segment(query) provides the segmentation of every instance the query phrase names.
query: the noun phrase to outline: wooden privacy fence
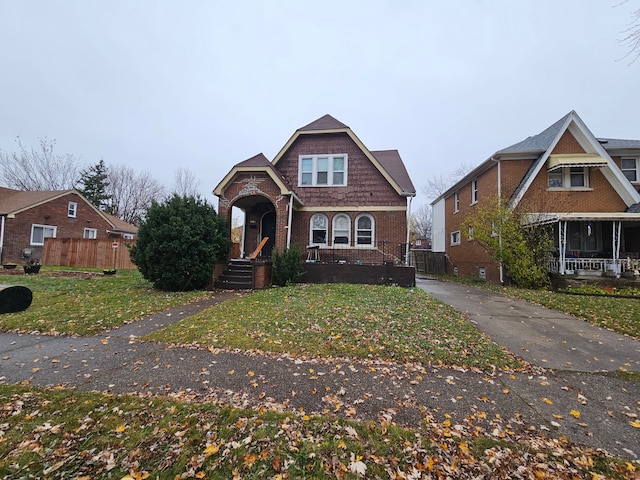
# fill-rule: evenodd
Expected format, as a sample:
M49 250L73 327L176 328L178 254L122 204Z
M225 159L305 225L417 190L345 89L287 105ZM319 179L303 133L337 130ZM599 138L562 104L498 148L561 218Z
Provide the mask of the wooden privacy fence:
M429 274L446 274L446 260L444 252L433 252L429 250L414 249L410 251L410 264L416 268L416 271Z
M47 238L44 243L42 261L44 265L66 266L86 268L113 269L136 269L130 258L128 246L133 245L136 240L126 240L119 238L91 239L61 238Z

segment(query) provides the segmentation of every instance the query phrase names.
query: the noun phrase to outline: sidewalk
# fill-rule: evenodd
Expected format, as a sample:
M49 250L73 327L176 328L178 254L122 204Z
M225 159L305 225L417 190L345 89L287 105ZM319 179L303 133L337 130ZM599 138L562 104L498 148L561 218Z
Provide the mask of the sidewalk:
M174 309L94 337L77 338L19 334L0 334L0 383L28 382L42 386L62 385L83 390L95 390L115 393L170 394L197 401L227 401L241 407L256 408L266 405L271 408L340 415L372 421L390 415L398 424L415 425L429 415L440 422L449 414L452 424L462 423L471 416L489 432L498 424L516 429L529 427L554 436L562 434L574 441L632 459L640 457L640 434L629 424L639 413L640 385L602 374L561 371L542 375L514 374L499 372L494 375L421 365L401 365L384 362L302 359L285 356L179 347L140 341L139 336L232 296L234 292L218 292L208 301ZM420 280L419 288L442 289L438 294L475 301L471 293L456 294L456 285L427 284ZM489 304L504 307L498 299L482 302L484 310ZM580 411L580 419L571 415L570 411ZM515 311L524 306L513 304ZM532 355L540 357L531 347Z

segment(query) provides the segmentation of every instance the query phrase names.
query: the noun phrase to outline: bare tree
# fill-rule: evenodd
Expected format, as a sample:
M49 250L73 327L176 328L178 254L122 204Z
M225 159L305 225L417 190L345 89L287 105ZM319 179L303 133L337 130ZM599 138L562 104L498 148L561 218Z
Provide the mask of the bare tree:
M50 140L46 137L38 139L38 145L34 147L27 147L18 136L16 142L19 148L17 152L10 152L0 151L0 181L8 187L26 191L64 190L73 189L78 179L79 160L71 154L59 154L54 151L56 140Z
M198 196L199 181L194 172L185 167L179 166L175 171L174 177L175 181L173 189L173 193L183 197L191 196L196 197Z
M623 36L619 41L621 44L625 45L628 49L627 53L622 58L631 58L629 65L635 62L640 56L640 7L631 13L631 20L627 28L621 32ZM625 1L621 3L628 3Z
M412 213L411 226L416 237L427 238L431 238L432 214L432 210L430 205L426 204L422 204Z
M120 219L136 226L144 217L153 200L159 201L166 195L165 188L147 172L137 173L129 167L122 165L118 166L109 166L107 176L109 184L105 190L111 200L108 212Z
M427 179L427 183L422 187L422 193L426 195L427 199L431 201L438 197L454 184L468 173L472 168L471 164L462 163L452 171L452 172L445 176L441 175L433 175L431 178Z

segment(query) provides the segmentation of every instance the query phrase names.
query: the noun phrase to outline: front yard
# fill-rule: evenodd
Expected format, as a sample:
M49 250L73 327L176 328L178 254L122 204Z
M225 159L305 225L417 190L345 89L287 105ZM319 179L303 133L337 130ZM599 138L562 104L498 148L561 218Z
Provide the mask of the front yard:
M317 357L344 357L364 359L372 358L393 361L476 368L483 370L518 368L523 364L500 348L451 307L436 300L420 289L385 286L334 284L330 285L303 285L263 290L222 303L148 336L149 340L187 344L195 343L199 346L263 351Z
M121 270L114 276L105 276L99 271L79 271L69 272L49 267L43 267L38 275L4 275L0 268L0 284L19 285L30 288L33 293L33 302L26 311L0 315L0 331L38 332L48 334L94 335L109 328L113 328L151 314L207 296L208 292L163 292L156 290L135 270Z
M4 384L0 373L0 478L98 478L126 480L152 478L272 479L371 478L400 479L457 478L557 478L614 479L637 478L638 463L611 457L602 451L574 445L561 435L556 438L528 428L517 416L488 414L480 408L489 399L478 397L480 407L467 417L436 421L426 410L422 421L408 429L392 424L393 412L380 412L377 421L359 421L264 406L249 411L241 403L196 402L187 390L166 396L105 394L67 389ZM519 360L490 341L458 313L418 289L357 285L300 285L245 294L205 310L151 335L146 339L205 348L268 352L275 356L340 357L418 363L484 371L480 376L491 382L493 369L515 378L509 371L524 367ZM34 293L34 303L26 312L0 315L0 330L83 335L94 334L178 304L208 296L209 292L173 293L155 291L137 272L120 272L114 277L95 275L50 276L45 269L37 276L0 276L0 283L27 285ZM595 300L591 305L593 318L617 318L621 316L611 304ZM631 431L640 428L640 422L630 419Z

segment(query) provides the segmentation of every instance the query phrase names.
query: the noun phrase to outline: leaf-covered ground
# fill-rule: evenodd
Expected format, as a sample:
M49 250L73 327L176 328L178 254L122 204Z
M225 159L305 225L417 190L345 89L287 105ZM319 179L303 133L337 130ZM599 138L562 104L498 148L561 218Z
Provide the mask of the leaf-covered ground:
M330 285L303 285L263 290L219 304L147 337L152 340L220 348L233 348L320 357L378 358L403 362L418 362L426 364L439 364L486 370L522 367L521 363L480 332L458 312L420 290L386 286L334 284Z
M249 410L210 403L191 403L189 394L179 393L170 398L125 395L117 396L60 389L40 389L23 386L0 386L0 477L8 478L142 479L146 478L273 479L367 478L372 479L627 479L638 478L638 465L610 457L603 452L575 446L562 437L555 439L530 431L516 418L489 417L480 413L455 424L448 420L438 424L426 415L423 423L415 429L400 428L391 423L392 415L382 412L377 421L362 422L308 415L304 412L286 413L263 408Z
M30 288L33 293L33 302L26 311L0 315L0 331L38 332L48 334L65 334L92 335L162 310L207 296L207 292L165 292L157 290L136 271L119 270L115 276L106 276L96 272L84 275L61 275L61 271L44 268L36 275L0 275L0 284L19 285Z

